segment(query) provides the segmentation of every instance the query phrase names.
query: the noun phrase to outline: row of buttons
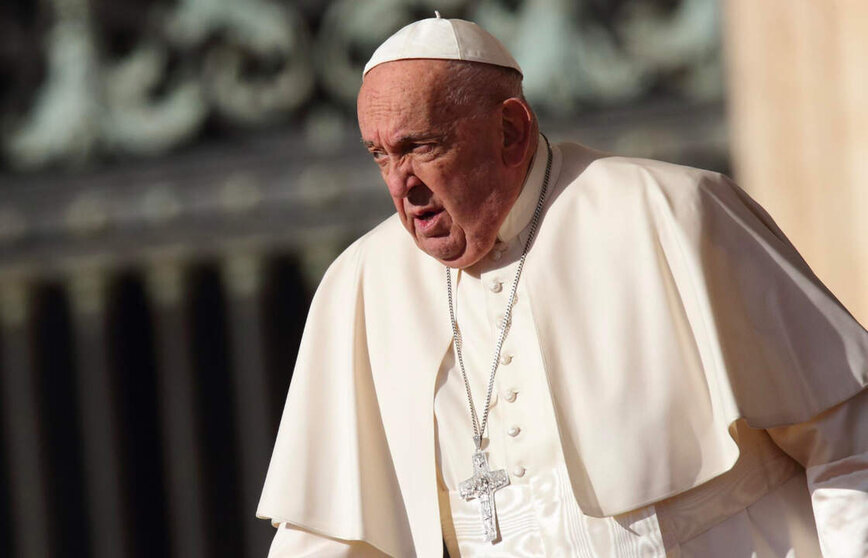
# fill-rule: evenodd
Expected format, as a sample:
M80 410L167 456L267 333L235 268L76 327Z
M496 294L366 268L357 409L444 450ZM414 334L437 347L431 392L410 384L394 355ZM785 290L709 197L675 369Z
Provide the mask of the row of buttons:
M498 242L492 251L491 258L495 261L499 261L502 257L503 253L506 249L506 245ZM494 279L488 282L488 288L493 294L501 293L503 289L503 282L497 279ZM514 389L508 389L503 392L503 398L508 402L512 403L516 401L518 392ZM511 472L514 477L519 478L523 477L526 473L525 467L517 465L512 468ZM512 362L513 356L508 353L502 353L499 361L501 365L508 365ZM520 426L514 425L507 430L507 434L511 437L517 437L521 431ZM498 328L500 327L504 319L502 314L497 317Z
M488 287L490 291L496 294L502 292L503 288L503 282L497 279L493 279L488 283ZM504 324L504 319L505 315L501 313L496 316L496 323L499 330ZM514 305L517 299L517 295L513 295L513 303ZM511 322L511 320L505 324L508 328ZM502 364L504 359L501 359Z
M517 397L517 391L513 389L509 389L504 392L503 396L505 400L511 403L516 401ZM513 467L512 472L513 476L520 478L524 476L526 470L523 466L518 466ZM511 437L517 437L521 431L521 428L517 425L513 425L507 430L507 434ZM507 365L511 360L511 356L507 355L502 355L508 357L506 363ZM502 357L501 362L503 362L503 357Z

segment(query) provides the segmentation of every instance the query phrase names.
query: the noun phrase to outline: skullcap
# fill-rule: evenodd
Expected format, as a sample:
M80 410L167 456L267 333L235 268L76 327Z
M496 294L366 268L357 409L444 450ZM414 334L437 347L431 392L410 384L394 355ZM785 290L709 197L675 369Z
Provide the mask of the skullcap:
M444 19L435 11L435 17L416 21L404 27L385 40L376 50L364 68L363 76L374 67L385 62L407 59L438 59L470 61L495 65L514 69L521 73L521 68L506 48L492 35L474 23L459 19Z

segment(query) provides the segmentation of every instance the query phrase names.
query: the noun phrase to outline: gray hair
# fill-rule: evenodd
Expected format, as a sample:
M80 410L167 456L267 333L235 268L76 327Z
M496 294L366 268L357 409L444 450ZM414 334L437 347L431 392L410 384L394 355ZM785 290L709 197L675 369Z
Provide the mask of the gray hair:
M466 107L474 113L482 113L497 104L509 98L516 97L524 99L522 85L522 75L515 69L480 63L464 61L449 61L450 67L447 79L447 91L445 95L445 101L451 105Z

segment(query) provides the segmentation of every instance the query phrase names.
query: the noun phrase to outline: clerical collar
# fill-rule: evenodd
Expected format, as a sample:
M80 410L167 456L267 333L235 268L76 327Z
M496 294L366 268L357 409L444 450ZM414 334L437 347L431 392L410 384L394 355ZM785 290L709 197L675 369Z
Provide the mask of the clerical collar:
M545 139L539 134L537 149L532 160L529 171L518 197L499 230L497 239L503 242L508 242L515 238L530 222L537 204L544 179L547 156Z

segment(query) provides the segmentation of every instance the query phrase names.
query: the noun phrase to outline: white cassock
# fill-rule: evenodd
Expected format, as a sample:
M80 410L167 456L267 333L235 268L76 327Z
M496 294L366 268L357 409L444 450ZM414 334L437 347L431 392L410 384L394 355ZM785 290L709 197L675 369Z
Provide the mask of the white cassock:
M868 390L868 335L817 280L764 211L728 180L718 174L653 161L605 156L574 144L553 145L553 165L545 212L522 275L491 408L488 453L492 469L506 468L512 483L495 494L501 541L484 543L477 502L461 500L456 486L471 474L472 435L464 387L453 358L443 266L418 250L394 216L350 247L329 269L313 301L258 513L280 526L272 546L272 556L441 556L443 538L453 556L680 556L684 557L799 556L868 557ZM484 260L457 274L456 303L467 368L477 405L482 404L496 331L541 186L546 156L542 139L523 191L502 227L496 247Z

